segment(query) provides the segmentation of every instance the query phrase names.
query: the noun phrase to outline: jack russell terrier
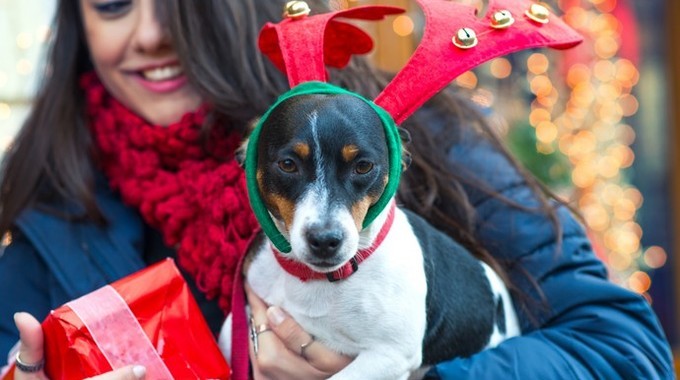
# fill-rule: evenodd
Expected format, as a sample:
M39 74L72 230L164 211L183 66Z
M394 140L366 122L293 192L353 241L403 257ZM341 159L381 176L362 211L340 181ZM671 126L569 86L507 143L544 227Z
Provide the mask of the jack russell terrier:
M321 344L356 359L331 379L407 379L412 372L451 358L469 356L519 334L520 330L510 295L500 276L486 264L475 258L445 234L436 230L415 214L397 206L393 195L368 226L363 226L369 210L385 193L390 175L390 156L384 124L374 108L363 97L347 94L313 94L292 96L276 104L260 124L257 144L246 149L256 149L255 167L257 192L276 229L290 244L290 252L284 254L266 239L251 250L245 275L250 286L267 304L281 307ZM231 324L227 319L220 337L222 349L230 354Z

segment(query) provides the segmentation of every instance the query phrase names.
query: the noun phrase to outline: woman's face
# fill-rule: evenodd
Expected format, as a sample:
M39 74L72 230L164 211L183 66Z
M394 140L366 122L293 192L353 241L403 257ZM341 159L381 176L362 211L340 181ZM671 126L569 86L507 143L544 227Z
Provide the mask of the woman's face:
M90 51L91 59L100 78L111 94L127 107L153 124L167 125L179 120L183 114L197 109L201 102L199 95L187 80L172 45L169 34L157 19L154 10L154 0L80 0L81 9L87 43Z

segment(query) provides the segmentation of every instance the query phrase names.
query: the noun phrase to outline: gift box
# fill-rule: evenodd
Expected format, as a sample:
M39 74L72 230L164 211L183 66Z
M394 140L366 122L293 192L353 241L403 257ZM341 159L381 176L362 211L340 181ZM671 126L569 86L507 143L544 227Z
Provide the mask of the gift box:
M147 367L146 379L227 379L230 375L230 370L187 285L172 259L167 259L68 303L51 312L42 324L45 337L45 371L49 379L81 379L110 371L131 364L141 364Z

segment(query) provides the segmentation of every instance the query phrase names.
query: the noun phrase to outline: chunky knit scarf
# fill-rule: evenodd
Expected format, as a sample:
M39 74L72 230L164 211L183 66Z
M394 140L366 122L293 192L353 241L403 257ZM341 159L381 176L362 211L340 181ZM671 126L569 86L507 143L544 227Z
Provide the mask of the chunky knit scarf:
M248 245L259 228L248 202L244 172L233 159L221 160L214 157L232 157L241 139L241 134L214 127L207 139L202 138L201 131L207 111L206 106L185 115L176 123L166 127L152 125L126 108L109 95L95 74L87 73L81 79L81 85L86 94L87 114L100 164L112 188L120 193L125 203L138 209L146 223L162 232L165 244L177 248L179 264L194 278L199 289L210 299L217 297L221 308L228 313L231 309L232 286L238 261L244 255ZM210 142L206 150L203 140Z

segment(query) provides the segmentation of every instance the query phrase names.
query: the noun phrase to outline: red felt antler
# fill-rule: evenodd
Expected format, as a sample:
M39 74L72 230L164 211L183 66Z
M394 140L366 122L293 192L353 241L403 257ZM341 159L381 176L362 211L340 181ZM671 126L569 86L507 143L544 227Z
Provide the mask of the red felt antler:
M346 10L333 12L306 17L294 18L288 18L276 24L268 23L262 29L258 41L260 50L271 59L274 64L282 71L287 74L291 89L301 82L312 81L327 81L326 65L338 68L346 66L352 54L364 54L370 52L373 47L373 42L370 36L360 29L350 24L335 20L337 18L359 19L366 20L381 20L387 15L399 14L405 12L402 8L386 6L362 6Z
M404 67L386 87L374 102L388 111L397 124L401 123L424 103L461 74L493 58L525 49L541 47L564 49L574 46L582 41L582 37L544 7L531 0L488 0L488 9L485 17L477 17L475 8L446 0L416 0L423 9L426 21L423 38L413 55ZM334 19L339 17L369 20L379 20L387 16L404 12L402 8L383 6L364 6L342 11L286 19L277 24L268 23L261 32L259 42L260 49L273 61L276 66L287 74L291 88L305 81L327 81L326 65L342 68L347 64L352 54L368 53L373 47L370 37L355 26Z
M535 14L531 13L533 1L523 0L489 0L486 17L478 18L474 8L450 1L442 0L417 0L423 10L426 22L423 37L418 47L403 69L399 72L376 99L375 103L386 109L398 125L414 112L425 102L442 89L458 76L484 62L506 54L526 49L546 46L559 49L565 49L576 45L584 39L560 19L552 14L538 12L548 10L544 8L533 8ZM465 48L457 47L452 41L460 31L472 37L472 32L477 35L476 46ZM514 24L499 29L498 20L509 16L514 20Z

